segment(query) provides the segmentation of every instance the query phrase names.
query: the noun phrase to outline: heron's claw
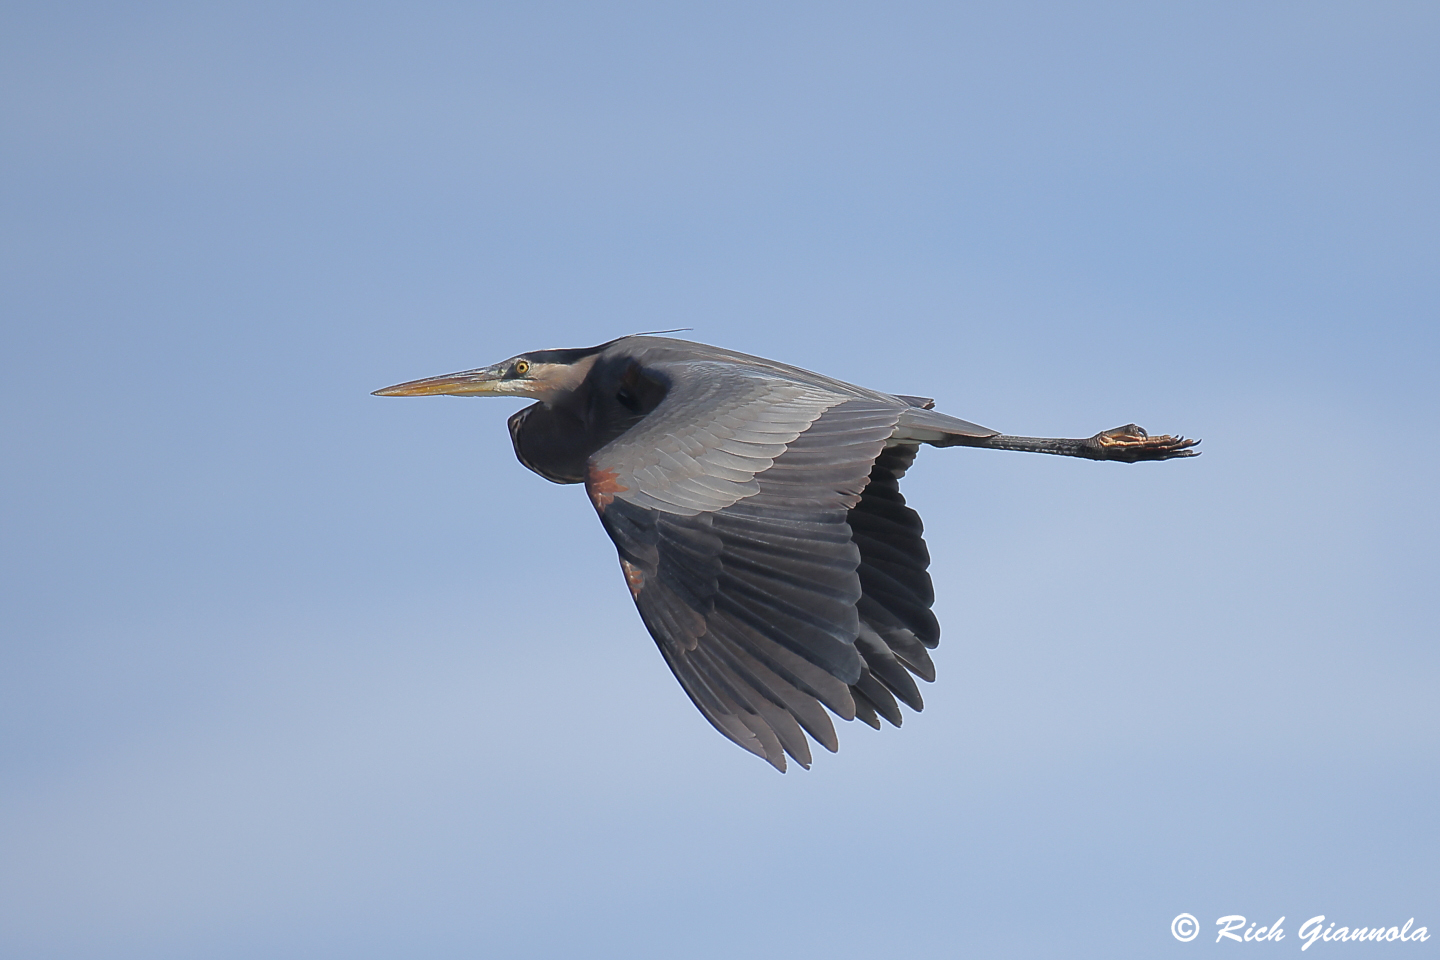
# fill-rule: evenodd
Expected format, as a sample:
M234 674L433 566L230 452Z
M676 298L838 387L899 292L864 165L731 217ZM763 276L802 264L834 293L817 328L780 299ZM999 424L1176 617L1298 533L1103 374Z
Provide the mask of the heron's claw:
M1195 456L1201 452L1193 449L1200 441L1178 436L1165 435L1152 437L1141 427L1133 423L1099 433L1086 442L1098 453L1097 459L1117 460L1125 462L1133 462Z

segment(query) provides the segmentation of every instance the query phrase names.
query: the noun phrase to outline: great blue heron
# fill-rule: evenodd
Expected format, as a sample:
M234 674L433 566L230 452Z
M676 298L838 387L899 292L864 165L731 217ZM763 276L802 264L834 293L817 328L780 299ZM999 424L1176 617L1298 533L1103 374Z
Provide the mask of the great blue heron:
M940 638L921 520L897 489L921 444L1025 451L1129 462L1193 456L1196 440L1150 435L1133 423L1080 440L1013 437L935 411L931 400L870 390L784 364L692 342L641 334L588 348L536 350L484 368L409 382L375 391L378 396L515 396L538 400L508 419L515 453L523 465L555 483L582 483L619 553L620 565L641 617L675 676L703 715L725 736L784 772L787 754L807 769L812 759L804 732L833 753L839 745L826 708L844 720L903 722L897 699L919 712L924 706L913 675L932 682L936 672L929 654Z

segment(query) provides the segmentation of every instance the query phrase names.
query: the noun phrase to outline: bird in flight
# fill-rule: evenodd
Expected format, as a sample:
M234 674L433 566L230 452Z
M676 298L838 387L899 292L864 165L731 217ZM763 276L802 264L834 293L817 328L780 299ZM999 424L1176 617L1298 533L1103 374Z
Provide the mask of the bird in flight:
M1078 440L1010 436L936 411L930 399L874 391L777 362L688 341L639 334L589 348L536 350L491 366L404 383L374 391L377 396L513 396L537 401L508 418L514 450L521 464L553 483L582 484L617 550L626 585L664 659L699 711L722 734L783 772L787 755L808 769L812 757L806 735L833 753L839 747L830 712L844 720L901 725L900 702L919 712L924 704L914 678L935 680L930 653L940 638L921 520L898 490L921 445L980 447L1129 462L1194 456L1196 440L1150 435L1133 423Z

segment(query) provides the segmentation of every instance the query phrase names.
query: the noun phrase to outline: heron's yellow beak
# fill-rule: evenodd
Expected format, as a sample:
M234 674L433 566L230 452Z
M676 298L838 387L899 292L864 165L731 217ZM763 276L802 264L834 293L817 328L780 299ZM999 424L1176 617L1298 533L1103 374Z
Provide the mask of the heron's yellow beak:
M513 392L504 388L503 367L498 365L407 382L373 391L373 395L386 397L447 395L460 396L490 395Z

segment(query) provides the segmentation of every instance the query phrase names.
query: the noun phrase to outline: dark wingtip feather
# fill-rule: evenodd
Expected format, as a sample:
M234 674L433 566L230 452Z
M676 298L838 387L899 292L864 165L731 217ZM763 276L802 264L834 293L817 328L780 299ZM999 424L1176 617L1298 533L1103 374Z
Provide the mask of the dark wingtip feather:
M860 693L852 689L852 693L855 703L855 718L861 721L877 730L881 729L881 723L872 704Z
M896 657L913 673L927 682L933 682L936 678L936 670L927 650L909 630L889 630L882 635L884 640Z
M899 700L918 712L923 710L923 700L911 674L880 635L866 624L856 642L856 646L864 658L870 675L881 683Z
M866 668L859 679L852 687L867 699L879 715L896 727L900 727L904 721L899 706L894 697L881 681Z

